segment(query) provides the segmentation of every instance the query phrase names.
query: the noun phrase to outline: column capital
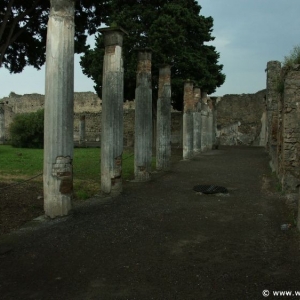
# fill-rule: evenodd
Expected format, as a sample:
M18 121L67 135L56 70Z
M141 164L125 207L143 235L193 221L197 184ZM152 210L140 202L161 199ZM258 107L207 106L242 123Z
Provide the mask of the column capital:
M113 46L117 45L122 46L123 42L123 37L124 35L128 35L128 32L124 29L121 27L108 27L98 30L103 34L104 38L104 43L105 47L109 46Z
M69 17L73 19L74 18L75 4L75 0L62 0L64 1L58 0L50 0L51 4L50 11L50 16L61 17Z

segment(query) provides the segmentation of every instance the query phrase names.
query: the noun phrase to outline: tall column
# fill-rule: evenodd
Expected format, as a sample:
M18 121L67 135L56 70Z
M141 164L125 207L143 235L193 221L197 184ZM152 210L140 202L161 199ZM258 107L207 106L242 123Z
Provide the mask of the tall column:
M217 133L217 99L216 98L212 99L211 98L212 110L212 116L213 120L212 131L212 149L218 149L219 144L218 146Z
M214 110L213 106L212 101L211 99L207 99L208 113L208 119L207 136L207 146L208 150L211 150L213 146L214 126L214 115L213 117Z
M4 103L0 103L0 144L4 144L5 142L5 116Z
M104 57L103 70L102 97L102 114L101 137L101 191L106 194L115 193L120 193L122 190L122 163L123 141L123 110L124 88L124 74L122 52L123 36L128 33L121 28L104 28L100 30L104 37L105 53Z
M80 116L79 133L79 144L81 145L85 145L85 132L86 128L85 119L85 115L81 115L83 116Z
M183 159L190 159L193 155L193 115L194 103L193 84L191 81L187 81L184 85L184 103L183 124Z
M135 95L135 150L134 163L135 181L146 181L150 179L152 155L152 90L151 67L151 60L152 52L148 49L143 49L138 52L138 60Z
M171 68L168 64L159 68L159 73L158 101L157 104L157 132L156 155L156 166L157 170L163 170L165 171L170 169L171 155Z
M193 122L193 152L196 154L201 152L201 91L199 87L195 87L193 93L194 91L194 103Z
M201 99L202 106L201 109L201 151L206 151L208 148L209 141L208 140L209 122L208 118L209 116L209 108L207 102L207 94L206 92L202 92Z
M71 208L71 203L73 195L73 106L74 74L74 0L51 0L50 14L48 23L46 55L45 109L44 134L44 204L45 214L52 218L59 216L67 215Z

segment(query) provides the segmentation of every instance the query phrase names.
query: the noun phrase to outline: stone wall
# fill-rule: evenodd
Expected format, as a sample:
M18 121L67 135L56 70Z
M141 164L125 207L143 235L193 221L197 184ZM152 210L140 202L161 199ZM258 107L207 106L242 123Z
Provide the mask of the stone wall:
M231 95L227 95L215 99L216 103L217 119L217 135L220 140L220 145L242 145L265 146L265 125L266 121L265 104L265 95L266 91L262 90L254 94Z
M102 102L95 93L89 92L82 92L78 93L74 93L74 140L75 142L79 141L80 116L85 116L85 138L87 142L100 143L101 139L101 124ZM5 139L9 140L8 128L13 119L16 114L33 112L44 108L44 95L36 94L31 94L19 95L12 93L7 97L0 99L0 103L4 103L5 123ZM124 110L124 147L133 147L134 143L135 106L134 101L126 101L123 106ZM181 144L182 126L182 113L177 111L172 111L172 128L171 141L174 146Z
M281 183L284 190L296 191L300 183L300 64L288 69L283 69L281 73L281 81L283 84L283 90L281 96L277 97L280 99L278 107L277 126L277 131L278 145L276 155L270 158L273 160L273 165L277 166L276 170Z

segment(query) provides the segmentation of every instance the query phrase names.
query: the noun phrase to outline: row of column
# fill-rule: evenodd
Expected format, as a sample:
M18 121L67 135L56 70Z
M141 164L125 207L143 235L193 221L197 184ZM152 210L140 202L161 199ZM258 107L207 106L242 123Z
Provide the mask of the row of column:
M74 71L74 0L67 0L63 1L51 0L50 14L48 23L46 55L45 116L44 155L44 207L46 215L52 217L67 215L71 209L71 203L73 195L73 145ZM101 30L104 37L105 50L103 72L101 160L101 190L106 194L118 193L122 191L123 118L124 82L124 74L122 54L123 36L128 33L120 28L105 28ZM138 55L135 125L135 157L134 164L136 181L144 181L150 179L150 172L152 156L152 98L151 75L151 50L143 49ZM196 152L209 146L210 134L204 134L206 127L209 132L212 125L209 120L209 108L201 110L201 122L199 116L201 105L199 101L200 89L195 89L195 94L192 84L188 83L185 87L184 134L184 156L188 159L192 148ZM170 167L171 145L171 114L170 103L171 89L170 80L171 74L169 66L161 66L160 71L158 101L157 134L157 169L166 170ZM206 110L208 118L204 118Z
M183 123L183 159L191 159L194 155L204 151L212 149L216 139L215 116L215 112L211 100L207 96L206 92L201 93L201 89L198 87L194 87L193 82L187 81L184 86L184 100Z
M70 212L73 193L73 98L74 70L74 0L65 0L62 5L59 1L51 0L51 5L47 36L46 65L45 118L44 155L44 206L46 215L53 217L66 215ZM101 175L101 191L106 194L120 193L122 189L123 120L124 80L124 73L122 53L123 36L128 33L121 28L105 28L101 30L104 37L105 52L103 70L102 99ZM138 51L137 84L136 89L135 138L135 151L134 168L136 181L144 181L149 180L150 176L152 157L152 95L151 72L151 52L148 48ZM160 67L157 127L157 169L166 170L170 167L171 147L171 103L170 66L164 66ZM83 118L80 123L80 141L84 142L85 121Z

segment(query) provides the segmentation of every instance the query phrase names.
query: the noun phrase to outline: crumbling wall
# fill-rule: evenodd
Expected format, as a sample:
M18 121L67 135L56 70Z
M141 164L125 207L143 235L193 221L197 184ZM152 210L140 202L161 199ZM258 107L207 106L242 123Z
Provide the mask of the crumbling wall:
M217 120L217 135L220 141L220 145L241 145L264 146L264 135L262 131L265 127L265 95L266 91L262 90L254 94L230 95L226 95L216 100Z
M101 137L101 125L102 105L102 101L94 92L76 92L74 95L74 141L79 142L79 137L80 117L85 116L85 138L87 142L96 143L100 145ZM0 100L3 104L5 117L5 140L9 140L9 126L16 114L33 112L44 108L44 95L36 94L32 94L18 95L12 92L9 97L5 97ZM134 145L135 108L135 101L126 101L123 106L124 112L124 147L133 147ZM182 138L182 113L177 111L171 111L172 123L171 127L172 133L171 139L172 145L180 145Z
M284 86L280 104L278 127L279 146L277 149L278 175L284 190L296 191L300 183L300 65L295 65L294 67L287 69L283 69L281 76L281 80Z

